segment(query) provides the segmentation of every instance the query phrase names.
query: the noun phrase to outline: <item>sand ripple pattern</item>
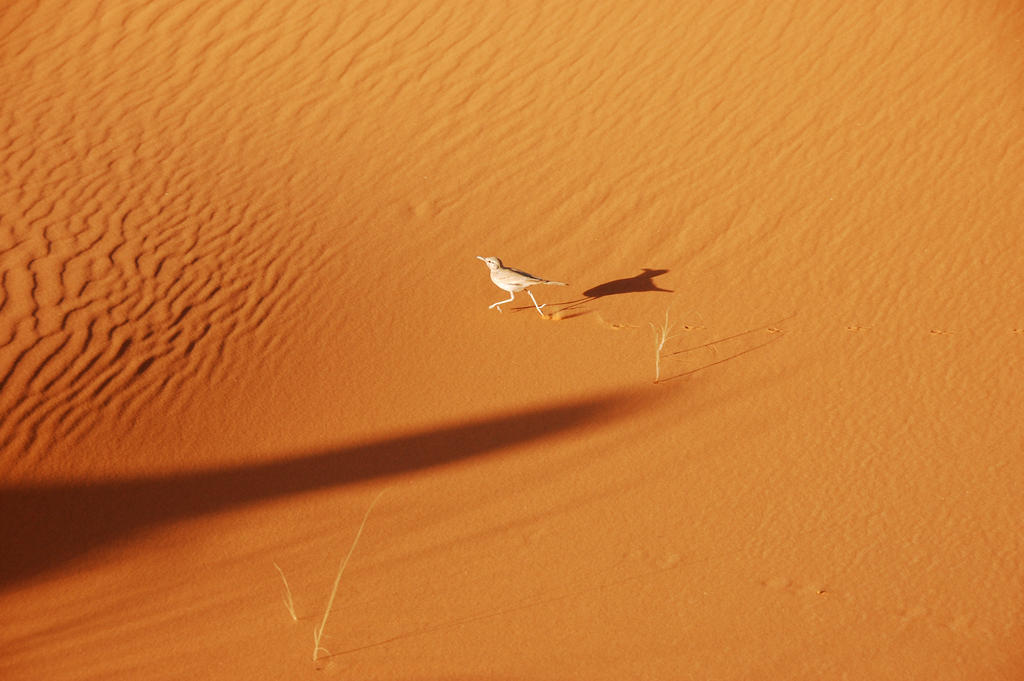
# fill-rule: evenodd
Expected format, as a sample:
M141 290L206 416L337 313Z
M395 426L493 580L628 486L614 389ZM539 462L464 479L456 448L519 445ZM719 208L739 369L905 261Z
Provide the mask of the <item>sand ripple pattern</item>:
M6 3L0 13L0 355L0 465L43 455L49 443L87 433L101 411L131 416L151 400L164 410L230 373L232 362L262 360L290 323L310 324L290 302L311 290L377 290L393 285L390 269L414 265L429 277L445 243L451 260L464 256L459 228L486 221L495 238L569 261L610 224L627 237L603 240L597 251L647 266L651 254L686 249L681 259L696 273L730 268L736 290L761 291L768 280L783 307L805 288L847 290L850 280L882 292L900 289L906 272L947 266L941 292L906 286L893 304L925 309L937 319L970 305L969 291L996 285L1009 292L1019 269L1013 256L1023 194L1000 179L1020 167L1019 77L1004 48L1016 42L1019 10L1011 3L939 4L929 22L914 4L898 5L884 19L846 4L791 3L772 13L757 3L681 3L668 9L598 0L581 3L321 3L148 0L58 0L54 3ZM968 251L939 259L929 247L976 224L994 263L979 275ZM933 205L941 221L902 219L908 205ZM953 27L970 54L943 65ZM860 238L861 227L899 216L878 240ZM375 267L338 268L338 258L377 258ZM856 274L817 271L826 255Z
M6 48L0 79L25 84L0 102L0 426L0 466L9 470L46 456L56 442L74 442L102 418L116 415L129 427L141 408L172 409L198 387L225 378L235 361L259 361L277 340L260 329L271 315L286 313L303 280L328 254L309 247L313 224L307 212L290 199L295 184L312 182L308 176L290 172L288 187L264 179L288 162L260 148L261 130L247 130L245 112L227 106L232 94L190 89L201 71L223 68L231 55L218 53L225 43L189 40L199 29L231 32L232 22L223 8L179 17L172 2L106 9L102 4L91 15L72 2L65 13L50 12L45 25L29 10L11 9L0 24ZM82 58L71 62L28 47L36 39L55 43ZM170 40L177 35L180 44L147 50L150 40ZM195 69L165 63L167 53L195 64Z

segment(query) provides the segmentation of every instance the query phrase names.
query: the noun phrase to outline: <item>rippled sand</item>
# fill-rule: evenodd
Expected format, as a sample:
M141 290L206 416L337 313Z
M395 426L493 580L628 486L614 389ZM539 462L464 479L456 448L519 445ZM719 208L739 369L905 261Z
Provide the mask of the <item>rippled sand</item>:
M1018 2L774 3L318 3L82 2L10 2L0 10L0 524L0 677L7 679L171 678L546 679L1018 679L1024 676L1024 467L1020 388L1024 374L1024 251L1019 244L1024 203L1024 10ZM544 319L524 294L501 313L486 307L504 297L475 256L500 256L506 263L571 286L535 289ZM316 664L311 637L369 502L384 489L344 572ZM299 621L288 616L276 564L289 581Z

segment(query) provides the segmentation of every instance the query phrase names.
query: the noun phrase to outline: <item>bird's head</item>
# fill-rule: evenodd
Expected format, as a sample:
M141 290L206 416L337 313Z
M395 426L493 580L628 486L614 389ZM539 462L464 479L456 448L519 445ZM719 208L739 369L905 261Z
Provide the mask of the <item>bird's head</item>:
M494 270L498 269L502 267L502 262L499 258L495 257L487 257L477 256L477 258L483 261L487 265L490 270Z

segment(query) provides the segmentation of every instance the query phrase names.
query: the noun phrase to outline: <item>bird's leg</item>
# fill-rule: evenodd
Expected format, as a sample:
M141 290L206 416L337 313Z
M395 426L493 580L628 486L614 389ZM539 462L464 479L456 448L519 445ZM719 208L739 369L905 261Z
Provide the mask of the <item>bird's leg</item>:
M541 310L542 307L546 306L546 304L542 305L538 305L537 302L528 288L527 291L533 301L536 308L538 312L542 317L545 314Z
M503 300L496 303L490 305L488 309L492 309L496 307L500 313L501 312L500 305L514 301L515 292L510 292L510 296L507 300Z

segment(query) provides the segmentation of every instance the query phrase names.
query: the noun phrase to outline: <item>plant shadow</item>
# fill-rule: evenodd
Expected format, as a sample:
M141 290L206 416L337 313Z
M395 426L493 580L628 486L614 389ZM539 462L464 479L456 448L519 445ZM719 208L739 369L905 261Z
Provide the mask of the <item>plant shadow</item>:
M0 590L59 567L101 547L164 524L269 500L433 467L496 452L505 448L582 426L624 416L636 399L624 406L621 397L604 397L536 408L513 414L468 421L407 435L313 453L274 462L224 468L210 471L92 482L23 483L0 487L0 532L5 548L5 558L0 563Z
M662 360L675 360L684 363L684 368L664 378L660 378L657 382L663 383L681 378L724 363L761 349L781 339L786 333L779 327L785 322L795 317L795 313L770 324L756 327L742 332L678 350L661 353ZM696 356L699 350L705 350L712 354L712 359Z

